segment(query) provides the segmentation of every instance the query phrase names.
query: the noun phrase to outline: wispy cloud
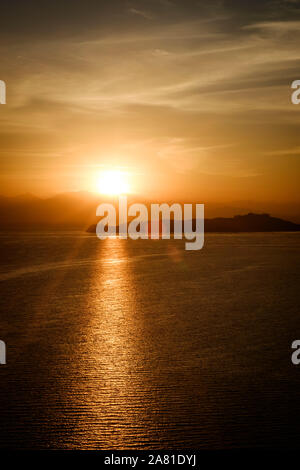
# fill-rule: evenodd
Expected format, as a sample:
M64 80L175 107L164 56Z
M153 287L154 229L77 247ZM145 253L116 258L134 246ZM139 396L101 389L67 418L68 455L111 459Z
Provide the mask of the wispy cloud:
M165 173L195 180L193 184L197 186L197 175L216 175L249 178L276 173L267 156L276 156L283 162L286 155L297 155L300 147L297 125L300 121L299 109L290 102L290 82L299 78L300 62L300 21L294 14L280 18L272 16L269 7L273 2L253 2L251 8L234 1L235 9L226 8L227 2L185 2L161 0L149 3L120 3L119 8L106 12L107 25L102 17L96 15L96 22L89 16L88 26L82 31L80 18L73 18L75 27L64 30L64 36L40 33L38 41L20 26L18 34L0 46L3 78L8 84L9 102L1 118L2 164L14 168L20 160L36 162L40 151L43 162L54 160L57 169L72 163L76 166L106 164L112 161L122 165L142 167L147 175L150 167ZM266 6L266 14L261 13L261 3ZM295 7L295 2L285 2L290 8ZM293 169L286 170L286 180Z
M153 14L150 14L149 12L134 8L130 8L129 10L132 14L140 16L148 20L152 20L153 18Z

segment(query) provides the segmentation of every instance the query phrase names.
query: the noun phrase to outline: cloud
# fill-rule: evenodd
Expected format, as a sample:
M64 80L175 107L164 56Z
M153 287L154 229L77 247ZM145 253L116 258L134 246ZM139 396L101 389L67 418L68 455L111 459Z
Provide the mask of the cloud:
M132 14L140 16L148 20L152 20L153 19L153 15L146 11L144 11L134 8L130 8L129 10Z
M273 150L265 152L264 151L264 155L273 156L300 156L300 146L296 147L290 148L285 149Z
M47 19L43 16L35 31L32 24L40 9L32 11L30 1L28 12L34 13L30 20L31 28L19 22L1 30L1 77L7 84L9 104L1 115L2 159L12 170L23 157L24 169L38 161L39 151L43 162L61 158L61 165L69 165L71 158L75 165L95 165L112 161L144 168L154 168L167 174L193 175L196 183L197 175L232 175L244 177L268 173L267 154L284 158L287 154L277 149L298 149L297 135L300 118L299 110L290 103L291 81L299 79L300 53L300 19L288 11L280 18L271 15L275 2L254 1L250 3L230 1L218 2L186 2L157 0L150 3L143 1L129 8L126 2L91 2L91 11L73 9L65 26L61 18L54 20L61 9L57 3L51 7ZM8 18L14 13L6 7ZM270 165L269 173L277 171Z
M273 33L274 31L278 33L290 33L295 31L299 33L300 27L300 23L299 19L294 21L275 21L261 22L248 25L244 26L243 29L246 30L264 30L269 31Z

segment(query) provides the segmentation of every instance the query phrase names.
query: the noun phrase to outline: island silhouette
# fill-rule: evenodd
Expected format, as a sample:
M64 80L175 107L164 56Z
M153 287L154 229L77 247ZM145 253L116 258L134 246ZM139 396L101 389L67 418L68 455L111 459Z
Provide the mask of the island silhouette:
M249 213L245 215L237 215L231 218L225 218L221 217L204 219L204 228L205 232L269 232L296 231L300 231L300 224L295 223L271 216L270 214L265 213L261 214ZM87 228L87 233L96 233L96 224L93 224ZM170 232L174 234L174 220L170 220ZM197 222L194 218L191 222L194 230ZM116 233L119 233L120 227L116 225ZM162 230L162 221L160 221L160 233ZM149 223L149 234L151 230ZM122 227L123 231L124 227Z
M104 198L92 193L84 192L72 192L70 193L62 193L46 198L41 198L28 193L14 197L5 197L0 195L0 230L39 230L56 229L60 230L69 229L88 231L90 233L95 233L97 220L96 211L98 205L103 202L117 204L117 199ZM250 207L222 207L212 203L205 203L205 212L207 216L205 220L205 232L247 232L300 231L300 218L298 206L278 208L274 207L275 217L268 213L264 213L268 209L262 209L260 214L258 208L253 212ZM150 214L151 205L148 200L141 200L146 206ZM171 220L170 232L174 232L174 221ZM128 198L128 204L135 203L134 198ZM291 216L293 222L287 220ZM192 224L195 228L195 219ZM174 201L166 201L170 204Z

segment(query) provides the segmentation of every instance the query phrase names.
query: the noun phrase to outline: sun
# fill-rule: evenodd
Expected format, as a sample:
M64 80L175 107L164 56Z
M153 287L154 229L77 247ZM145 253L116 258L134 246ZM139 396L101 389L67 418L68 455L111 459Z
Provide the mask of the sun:
M126 194L130 192L130 188L127 173L117 170L108 170L100 173L99 177L97 179L97 191L102 194L107 195L117 195Z

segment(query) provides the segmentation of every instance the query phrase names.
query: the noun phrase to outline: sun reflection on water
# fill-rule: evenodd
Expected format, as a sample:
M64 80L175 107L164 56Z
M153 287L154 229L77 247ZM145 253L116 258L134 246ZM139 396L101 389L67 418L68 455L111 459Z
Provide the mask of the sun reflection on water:
M88 305L89 317L84 319L83 329L86 340L86 352L85 367L86 381L82 383L82 394L86 410L80 418L80 422L84 423L84 435L85 447L90 439L101 448L119 448L130 445L131 436L135 435L137 428L143 427L145 434L145 424L144 401L147 388L142 379L143 369L141 362L140 346L142 346L142 331L141 316L137 315L138 302L134 279L133 267L128 256L126 241L115 238L106 240L98 244L98 250L95 256L102 261L96 263L91 279L89 293L86 299ZM91 420L90 436L86 420Z

